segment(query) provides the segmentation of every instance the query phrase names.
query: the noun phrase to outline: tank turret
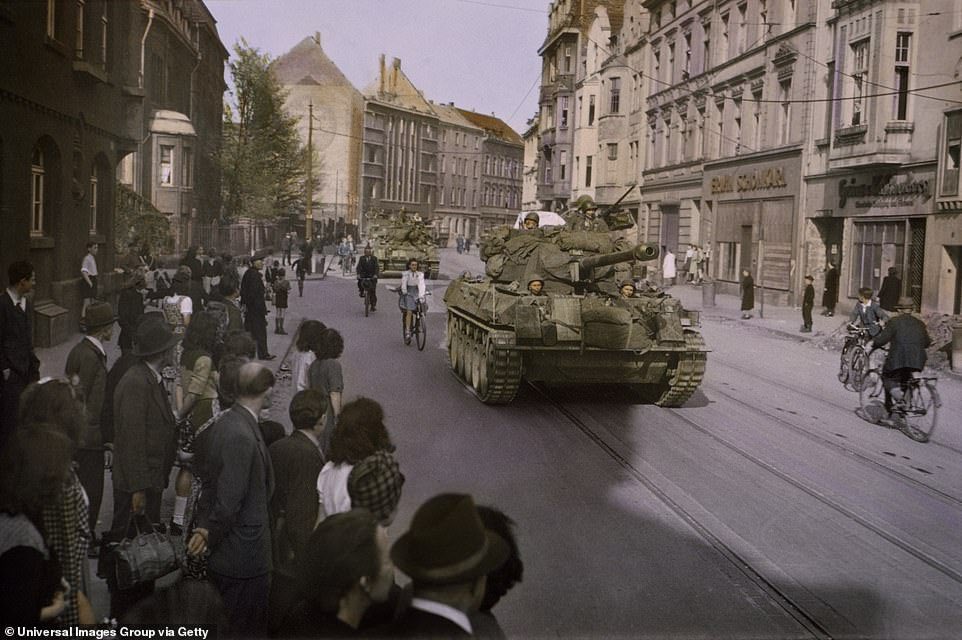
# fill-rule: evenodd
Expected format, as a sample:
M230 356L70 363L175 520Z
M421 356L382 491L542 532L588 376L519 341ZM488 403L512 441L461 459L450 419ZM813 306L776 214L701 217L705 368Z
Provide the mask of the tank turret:
M638 244L630 249L621 251L578 258L575 262L578 266L581 274L590 272L595 268L609 266L621 263L633 261L649 261L657 259L659 253L658 249L655 245L647 244Z

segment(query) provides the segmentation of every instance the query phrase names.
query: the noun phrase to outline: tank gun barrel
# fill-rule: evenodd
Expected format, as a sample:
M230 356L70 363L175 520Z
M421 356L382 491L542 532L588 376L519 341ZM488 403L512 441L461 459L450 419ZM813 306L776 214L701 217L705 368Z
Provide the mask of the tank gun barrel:
M659 251L656 245L642 243L637 245L630 249L618 252L590 256L581 258L576 261L580 270L589 270L596 267L601 267L634 260L643 261L649 261L657 259Z

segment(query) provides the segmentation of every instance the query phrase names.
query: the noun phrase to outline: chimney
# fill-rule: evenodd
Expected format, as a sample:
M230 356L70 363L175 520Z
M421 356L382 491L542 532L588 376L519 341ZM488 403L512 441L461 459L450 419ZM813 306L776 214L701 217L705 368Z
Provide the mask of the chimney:
M313 39L316 45L319 47L321 46L321 39L320 32L316 31L314 35Z
M385 55L382 53L379 58L379 89L378 93L382 95L385 91Z
M401 61L399 58L393 58L393 67L391 81L391 92L397 94L398 74L400 69Z

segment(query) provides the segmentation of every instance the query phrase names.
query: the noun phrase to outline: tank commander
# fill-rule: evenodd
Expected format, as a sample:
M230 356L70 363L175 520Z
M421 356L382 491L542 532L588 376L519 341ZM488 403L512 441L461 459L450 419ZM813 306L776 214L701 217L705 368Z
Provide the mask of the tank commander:
M525 217L523 221L523 230L534 230L538 229L540 220L540 215L536 212L529 212Z
M605 221L598 217L598 207L591 197L586 195L582 195L574 202L573 206L574 212L569 212L566 229L574 231L609 232L609 228Z
M544 282L540 275L534 275L528 279L527 288L529 294L536 296L543 296L544 294L543 290Z

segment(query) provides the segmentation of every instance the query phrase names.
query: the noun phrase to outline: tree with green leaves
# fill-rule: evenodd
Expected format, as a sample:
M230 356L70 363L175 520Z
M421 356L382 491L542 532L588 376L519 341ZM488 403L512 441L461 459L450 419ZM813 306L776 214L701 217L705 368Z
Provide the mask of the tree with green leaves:
M234 106L225 103L224 122L224 138L221 154L224 217L228 219L243 217L270 219L288 215L291 210L303 207L307 152L297 134L295 118L286 114L283 109L286 93L271 72L271 57L252 47L242 38L234 47L234 57L229 65L234 85Z

